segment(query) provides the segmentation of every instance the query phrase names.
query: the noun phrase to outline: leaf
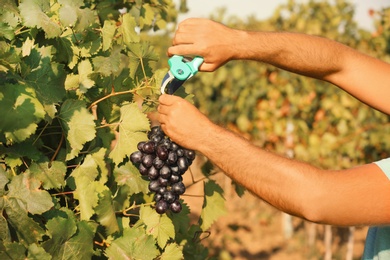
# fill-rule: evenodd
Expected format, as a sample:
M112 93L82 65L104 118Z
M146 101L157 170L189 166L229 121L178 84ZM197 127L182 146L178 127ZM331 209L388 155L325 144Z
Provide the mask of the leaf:
M150 126L149 121L144 113L143 114L136 103L130 103L132 104L125 105L120 108L121 115L119 123L119 136L115 145L109 156L113 161L117 164L121 163L125 157L130 155L133 152L137 150L138 143L147 139L146 131L150 130Z
M36 97L34 89L25 85L17 84L4 84L0 90L0 109L3 113L2 120L0 120L0 132L6 135L8 139L14 142L19 142L23 141L33 134L37 127L37 123L44 118L45 113L42 105Z
M42 187L47 190L55 188L58 189L65 186L65 180L64 180L67 169L66 165L62 162L58 161L52 161L49 167L49 162L39 163L32 163L29 169L31 173L31 176L38 180L42 183Z
M83 147L85 143L94 139L96 134L94 119L93 115L85 108L85 102L78 100L67 99L62 105L59 115L59 118L64 129L67 134L68 148L68 153L65 159L69 160L77 156L80 151Z
M13 197L5 196L4 199L4 208L6 212L8 218L7 219L9 223L15 231L18 237L19 241L27 244L38 243L42 238L45 233L43 229L33 220L27 215L26 207L20 205L21 201Z
M121 48L118 46L114 46L110 54L111 55L107 57L101 56L97 56L93 58L93 63L95 70L95 72L102 74L104 76L119 75L127 63L127 57L123 54L121 52Z
M95 214L96 212L98 222L105 227L108 235L110 235L118 231L119 231L119 226L116 217L112 199L112 194L110 190L105 190L100 194L99 198L99 202L98 204L95 208Z
M41 185L40 181L31 176L30 172L26 171L25 173L13 177L11 181L8 185L9 192L8 192L7 196L16 200L19 204L24 206L26 211L32 214L41 214L49 209L54 206L52 199L50 195L47 191L39 189Z
M223 190L214 180L210 180L204 184L204 192L205 196L201 214L201 226L202 230L206 230L210 228L214 221L215 221L220 217L226 214L227 212L225 205L225 200L223 197Z
M52 256L48 253L40 246L34 243L34 244L29 245L27 259L32 260L51 260L52 258Z
M155 245L155 241L151 235L147 235L142 228L138 227L139 228L128 228L124 229L122 236L112 241L110 245L105 251L106 256L110 259L120 260L122 259L126 260L131 259L154 260L159 254L159 252Z
M140 36L136 33L135 29L136 27L136 23L135 19L131 14L127 13L122 16L122 23L120 27L119 26L119 30L123 37L123 40L124 44L128 46L128 45L132 43L136 43L140 42Z
M138 170L132 163L127 163L115 169L114 170L115 181L119 184L117 185L125 185L129 187L130 191L130 195L142 192L144 193L148 193L148 181L143 179Z
M22 243L15 242L9 243L11 242L5 242L4 245L4 251L6 252L3 252L3 250L0 251L0 259L5 260L21 259L25 259L25 253L26 249L23 245ZM0 245L0 249L3 249L1 247L1 243Z
M93 240L96 230L96 225L85 221L76 221L72 212L66 209L64 210L65 214L61 214L61 216L57 216L49 220L46 225L50 239L46 241L42 244L46 251L50 253L53 257L53 259L91 259L93 252Z
M168 240L175 237L175 230L171 219L168 218L166 214L160 215L153 209L150 207L144 206L140 208L140 219L146 226L146 232L151 235L156 239L158 244L161 248L165 247Z
M140 26L142 29L145 25L149 26L152 25L155 19L155 15L152 7L148 4L143 4L140 13Z
M74 198L79 200L80 219L85 220L89 220L91 216L95 213L94 208L98 205L99 195L100 194L109 188L103 184L108 180L106 174L102 174L102 181L97 180L99 175L100 171L106 173L107 169L105 169L104 161L105 149L102 148L97 152L93 154L88 154L85 159L83 163L72 172L71 176L75 179L76 189L74 193Z
M19 3L20 14L23 19L24 25L28 27L34 27L41 28L45 31L47 38L55 38L61 34L61 30L59 25L55 21L51 20L49 16L44 13L50 11L50 7L48 2L44 0L22 0L20 4Z
M102 34L103 46L102 48L104 52L105 51L109 49L112 45L112 43L116 30L116 25L114 21L109 20L105 20L104 23L102 30Z
M95 85L95 83L90 77L93 71L92 65L89 60L82 60L78 65L78 74L74 74L72 73L67 75L67 77L65 81L65 89L70 90L80 90L81 93L86 93L88 89L89 89Z
M146 76L150 76L153 74L150 67L148 66L147 65L149 61L157 61L158 59L153 49L148 43L144 42L140 43L132 43L128 45L129 50L130 50L129 54L130 60L129 67L130 71L130 75L133 79L137 76L141 78L143 78ZM146 75L144 75L144 70L145 72ZM143 68L142 66L143 63Z
M167 245L160 257L161 260L179 260L183 259L183 255L182 250L184 249L180 246L174 243L171 243Z
M23 60L28 67L21 73L27 73L25 80L29 85L33 87L35 91L38 98L43 105L51 105L60 102L65 97L66 93L64 86L66 76L65 72L64 65L55 62L50 59L50 57L42 57L40 53L36 49L32 49L29 56L25 57Z
M0 73L1 71L6 72L10 71L8 70L14 71L17 66L18 66L20 61L20 57L18 52L15 47L9 45L5 42L4 41L0 41Z

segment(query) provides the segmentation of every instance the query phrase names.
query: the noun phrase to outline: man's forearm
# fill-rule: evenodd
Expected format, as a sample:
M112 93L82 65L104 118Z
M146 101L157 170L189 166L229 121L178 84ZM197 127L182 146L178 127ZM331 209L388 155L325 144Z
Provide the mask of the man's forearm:
M284 32L260 32L236 31L240 36L235 38L241 42L235 46L240 46L234 55L234 59L246 59L255 60L270 64L288 71L315 78L326 80L327 76L342 70L343 54L355 52L348 47L339 43L325 38L303 34Z

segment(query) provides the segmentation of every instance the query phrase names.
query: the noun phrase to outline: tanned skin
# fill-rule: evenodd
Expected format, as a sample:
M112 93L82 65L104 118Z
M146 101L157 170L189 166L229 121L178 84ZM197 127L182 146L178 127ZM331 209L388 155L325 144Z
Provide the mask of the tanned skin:
M184 147L198 151L207 157L230 177L245 187L254 194L284 212L318 223L342 226L371 225L390 225L390 181L378 166L372 163L344 170L323 170L304 162L289 159L257 147L241 137L213 123L193 105L180 97L168 95L160 95L159 121L164 132L174 141ZM184 21L180 24L173 40L173 45L168 50L168 55L198 55L204 57L204 63L200 66L200 71L214 71L231 60L254 60L272 65L291 72L329 82L339 87L370 106L390 115L390 64L363 54L337 42L324 38L302 34L282 32L253 32L236 30L210 20L192 18Z

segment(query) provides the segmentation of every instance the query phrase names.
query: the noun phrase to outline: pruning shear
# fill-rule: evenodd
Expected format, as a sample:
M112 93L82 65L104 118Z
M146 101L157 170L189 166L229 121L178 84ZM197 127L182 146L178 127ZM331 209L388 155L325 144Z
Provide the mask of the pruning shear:
M198 56L194 57L192 60L186 57L181 56L177 55L173 55L168 61L170 68L168 72L164 77L162 82L161 89L160 88L162 94L172 94L186 81L197 73L200 65L203 63L204 59Z

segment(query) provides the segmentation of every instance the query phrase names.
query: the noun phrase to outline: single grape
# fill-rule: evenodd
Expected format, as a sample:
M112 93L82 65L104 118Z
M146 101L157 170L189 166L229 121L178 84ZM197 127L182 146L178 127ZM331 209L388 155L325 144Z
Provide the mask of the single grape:
M161 200L162 198L163 200L163 195L159 193L155 193L154 197L154 201L157 202Z
M134 152L130 155L130 159L132 163L137 164L141 163L142 161L143 153L140 151L136 151Z
M176 152L172 151L170 152L169 152L167 160L166 159L167 164L171 165L175 164L177 160L177 156Z
M163 198L166 202L171 203L175 201L178 197L173 191L167 191L163 194Z
M186 190L185 185L181 182L176 182L178 183L174 183L171 188L174 193L178 195L180 195L184 194L185 190Z
M162 178L169 179L171 175L171 170L168 166L164 165L160 170L159 173Z
M156 202L155 209L158 214L163 214L167 211L169 206L167 202L163 200L158 200L160 201Z
M143 150L145 153L152 154L155 152L155 146L156 146L154 142L150 141L146 142L143 146Z
M164 166L165 162L158 157L156 157L153 161L153 165L156 169L160 169Z
M185 157L180 157L179 159L178 157L177 164L177 165L179 169L179 171L184 173L188 168L189 164L188 163L188 159Z
M159 142L159 145L166 147L168 149L170 149L172 141L171 143L171 140L168 138L166 138L164 139Z
M148 168L147 168L142 164L140 164L138 169L141 175L144 176L148 175Z
M156 153L159 158L164 161L167 160L169 151L167 147L163 145L159 144L161 145L158 145L156 149Z
M176 165L174 166L170 166L170 168L172 175L180 175L179 167Z
M196 155L194 151L192 150L188 150L186 148L184 152L186 157L191 161L195 159L195 155Z
M176 175L172 174L169 179L169 182L171 185L175 183L181 182L183 180L182 176L178 175Z
M172 142L171 144L171 148L170 146L171 151L176 151L180 148L179 147L176 143Z
M180 157L184 156L184 150L181 148L179 148L179 150L178 148L176 152L178 157Z
M144 152L143 147L143 146L146 142L147 141L142 141L138 143L137 148L139 151Z
M156 192L156 193L160 193L158 194L164 195L167 190L167 188L166 187L162 187L160 186Z
M167 181L169 180L161 177L159 177L158 180L160 186L163 187L167 187L169 181Z
M142 166L143 164L146 168L150 168L153 165L154 155L150 154L148 154L144 156L142 160Z
M148 187L151 192L157 192L160 188L159 182L156 180L152 180L151 182L150 180Z
M182 208L182 206L179 200L175 200L174 202L170 204L169 208L173 213L177 213L181 212Z
M157 169L153 166L151 166L148 170L148 175L147 173L149 180L154 180L158 178L159 178L160 175L158 169Z
M152 135L149 140L155 143L156 144L158 144L163 138L163 136L159 134L154 134L156 135Z

